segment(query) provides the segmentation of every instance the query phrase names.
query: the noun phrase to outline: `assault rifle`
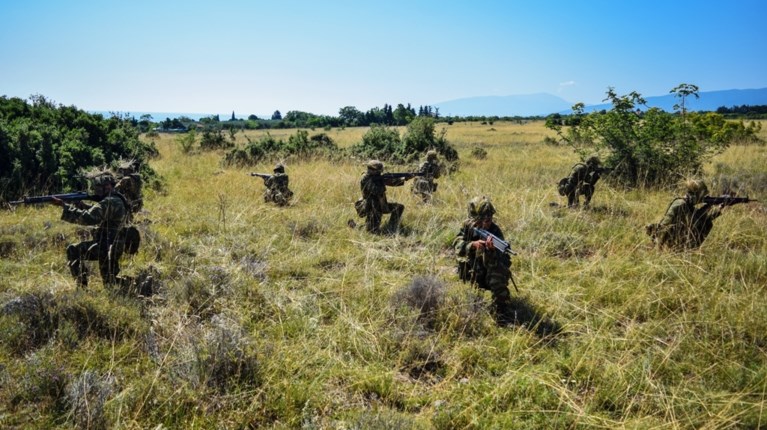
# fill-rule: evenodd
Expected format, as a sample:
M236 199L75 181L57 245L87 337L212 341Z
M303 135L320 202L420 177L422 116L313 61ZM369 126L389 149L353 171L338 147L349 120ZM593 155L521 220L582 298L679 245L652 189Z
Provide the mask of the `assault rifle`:
M273 175L260 173L252 172L251 171L250 175L255 177L259 177L263 179L267 179L271 177Z
M744 203L756 202L757 200L746 197L739 197L727 195L717 196L719 197L709 196L705 196L702 201L707 205L721 205L725 207L730 206L737 204Z
M496 249L502 253L507 253L510 255L517 255L517 253L510 248L510 244L488 231L480 228L472 227L473 232L480 236L485 241L488 237L492 238L493 245Z
M488 231L477 227L472 227L472 231L478 235L485 240L489 237L492 239L493 245L496 249L502 253L510 256L518 254L510 248L510 244ZM513 277L513 275L510 270L510 279L516 291L519 292L518 288Z
M100 200L100 197L86 193L87 192L79 192L59 194L41 196L25 197L20 200L7 202L12 206L23 204L37 204L49 202L56 198L60 199L66 202L89 200L96 201Z
M408 179L418 176L425 176L425 173L415 172L400 172L398 173L384 173L380 175L384 180L397 179L403 178Z
M609 174L615 169L611 167L599 167L594 170L601 175L602 174Z

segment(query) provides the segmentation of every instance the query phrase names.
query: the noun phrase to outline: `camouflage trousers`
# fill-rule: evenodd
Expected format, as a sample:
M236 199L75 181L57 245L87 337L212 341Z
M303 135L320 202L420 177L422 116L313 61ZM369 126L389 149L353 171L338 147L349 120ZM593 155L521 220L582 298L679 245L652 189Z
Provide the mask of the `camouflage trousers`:
M404 205L397 203L388 203L378 208L369 207L366 216L366 231L373 233L381 233L380 225L382 220L383 214L391 214L388 222L387 231L394 232L398 229L401 217L404 211Z
M508 286L510 278L510 274L507 269L500 267L493 270L491 270L476 280L476 284L478 288L488 290L492 293L494 303L496 307L505 306L510 302L510 292Z
M287 206L293 194L290 190L281 191L279 190L267 190L264 194L264 201L268 203L272 202L280 206Z
M416 178L413 183L412 188L412 192L416 195L420 197L424 203L430 202L433 192L437 189L437 184L432 180L424 178Z
M577 207L579 204L579 198L582 194L584 197L584 206L588 206L592 198L594 191L594 186L588 183L584 183L580 186L573 185L569 187L566 192L569 207Z
M70 271L77 281L78 286L85 287L88 285L88 270L84 262L97 260L100 274L105 285L111 285L117 283L117 276L120 271L119 260L122 255L124 246L121 242L117 241L113 244L103 241L92 240L70 245L66 248L67 261Z

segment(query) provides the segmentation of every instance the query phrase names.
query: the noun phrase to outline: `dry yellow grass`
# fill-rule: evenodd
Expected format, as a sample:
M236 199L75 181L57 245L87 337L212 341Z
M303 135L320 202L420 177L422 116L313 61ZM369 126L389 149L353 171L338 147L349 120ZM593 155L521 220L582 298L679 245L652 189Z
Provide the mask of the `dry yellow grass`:
M146 301L111 295L94 282L90 302L78 295L64 265L63 243L74 240L75 227L59 222L57 208L23 208L0 216L0 231L7 250L0 264L3 296L9 299L29 291L52 291L63 303L91 303L96 316L126 322L107 336L71 333L60 327L49 343L20 355L7 347L0 349L3 374L13 382L0 389L1 425L42 428L73 422L42 390L31 369L62 369L62 378L73 380L85 370L117 377L101 413L113 427L224 428L618 428L753 428L764 426L767 312L763 298L767 277L767 215L762 204L740 205L726 210L701 250L676 254L653 250L642 227L660 217L673 194L662 190L621 190L600 182L590 211L574 211L549 205L562 200L554 186L578 159L568 148L543 145L542 138L553 134L540 122L495 124L459 123L447 126L447 140L458 149L462 165L457 173L441 178L433 205L420 205L408 186L388 189L389 199L406 204L403 235L375 236L346 225L350 219L360 224L351 204L358 198L362 161L285 160L295 198L291 207L279 208L262 202L263 181L248 175L250 171L271 172L272 161L249 169L221 167L222 153L182 154L173 136L163 135L156 142L162 156L150 162L168 185L163 192L146 191L145 212L138 217L145 235L140 254L122 264L127 275L153 267L161 287L159 297ZM456 279L450 244L472 196L489 195L498 209L497 222L520 255L513 260L521 300L563 329L557 336L540 336L533 326L496 327L486 309L489 299ZM765 146L733 146L706 167L710 179L721 172L753 178L765 173ZM444 287L442 303L432 328L418 322L418 312L395 300L417 278L425 276ZM332 130L326 133L344 148L359 141L365 129ZM14 316L3 316L4 339L16 342L23 334ZM488 151L486 160L471 158L476 146ZM274 137L285 138L296 130L270 131ZM764 200L763 189L753 189L751 197ZM32 410L40 425L24 417ZM247 368L253 380L236 371ZM252 139L265 132L247 132Z

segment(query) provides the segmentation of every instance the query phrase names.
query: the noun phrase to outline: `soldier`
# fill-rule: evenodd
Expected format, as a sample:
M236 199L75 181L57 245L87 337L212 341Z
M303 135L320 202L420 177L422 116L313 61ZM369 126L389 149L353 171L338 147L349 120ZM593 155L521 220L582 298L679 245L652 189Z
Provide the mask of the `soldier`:
M677 197L672 201L660 223L646 225L646 233L651 236L653 242L662 247L666 247L678 250L685 249L694 249L701 245L713 227L713 220L721 215L723 205L714 206L707 204L700 207L696 207L708 193L707 187L703 181L697 180L690 180L685 183L686 193L684 197Z
M138 165L135 159L120 161L117 167L118 181L114 189L126 198L131 213L137 213L143 207L142 184L141 176L138 172Z
M510 268L511 264L509 255L501 252L493 246L491 236L484 240L474 229L479 228L487 231L504 241L503 233L493 221L493 216L496 211L488 198L473 198L468 205L468 219L464 221L461 229L453 242L453 247L457 256L459 277L465 282L470 282L478 288L491 291L493 296L494 310L497 321L502 323L510 321L511 304L510 293L508 286L511 276Z
M98 260L100 274L105 285L113 285L118 281L119 265L119 260L123 253L125 244L119 233L126 223L129 215L125 198L114 190L116 180L110 172L102 172L92 177L93 193L101 199L92 205L88 205L81 202L74 204L68 204L56 197L51 200L52 204L63 207L61 219L71 223L95 227L92 231L92 240L69 245L66 250L68 266L79 287L87 287L88 281L88 270L83 261L88 260Z
M385 178L382 174L384 167L383 162L376 160L370 160L367 164L367 171L362 177L360 183L362 194L362 203L365 207L360 213L364 214L366 221L366 228L368 232L375 233L381 233L380 226L383 214L391 214L388 223L386 231L393 233L397 231L399 227L399 223L404 210L404 205L397 203L387 201L386 194L386 186L402 186L409 177Z
M584 207L588 207L594 192L594 188L601 175L605 170L600 168L601 162L597 156L592 156L587 159L585 164L581 163L576 164L572 169L570 175L559 182L558 190L561 196L567 196L568 202L568 207L578 207L580 196L584 195Z
M423 203L428 203L431 199L432 193L436 191L438 185L433 181L441 176L441 168L437 160L437 152L434 150L428 150L426 161L421 164L418 171L424 175L422 176L416 177L413 183L412 188L413 193L421 197Z
M274 174L263 177L266 188L264 195L264 202L272 202L280 206L287 206L294 193L289 188L289 178L285 171L284 165L278 162L273 171Z

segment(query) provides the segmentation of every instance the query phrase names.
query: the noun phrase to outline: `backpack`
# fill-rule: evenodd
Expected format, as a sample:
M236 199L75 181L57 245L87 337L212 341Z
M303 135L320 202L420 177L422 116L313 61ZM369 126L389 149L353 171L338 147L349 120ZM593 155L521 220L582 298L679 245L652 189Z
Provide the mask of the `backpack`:
M130 255L134 255L138 252L141 240L140 233L138 229L134 225L130 225L122 228L120 232L125 244L125 252Z
M366 202L363 198L359 198L354 204L355 209L358 216L362 218L366 216L367 215L366 210Z

